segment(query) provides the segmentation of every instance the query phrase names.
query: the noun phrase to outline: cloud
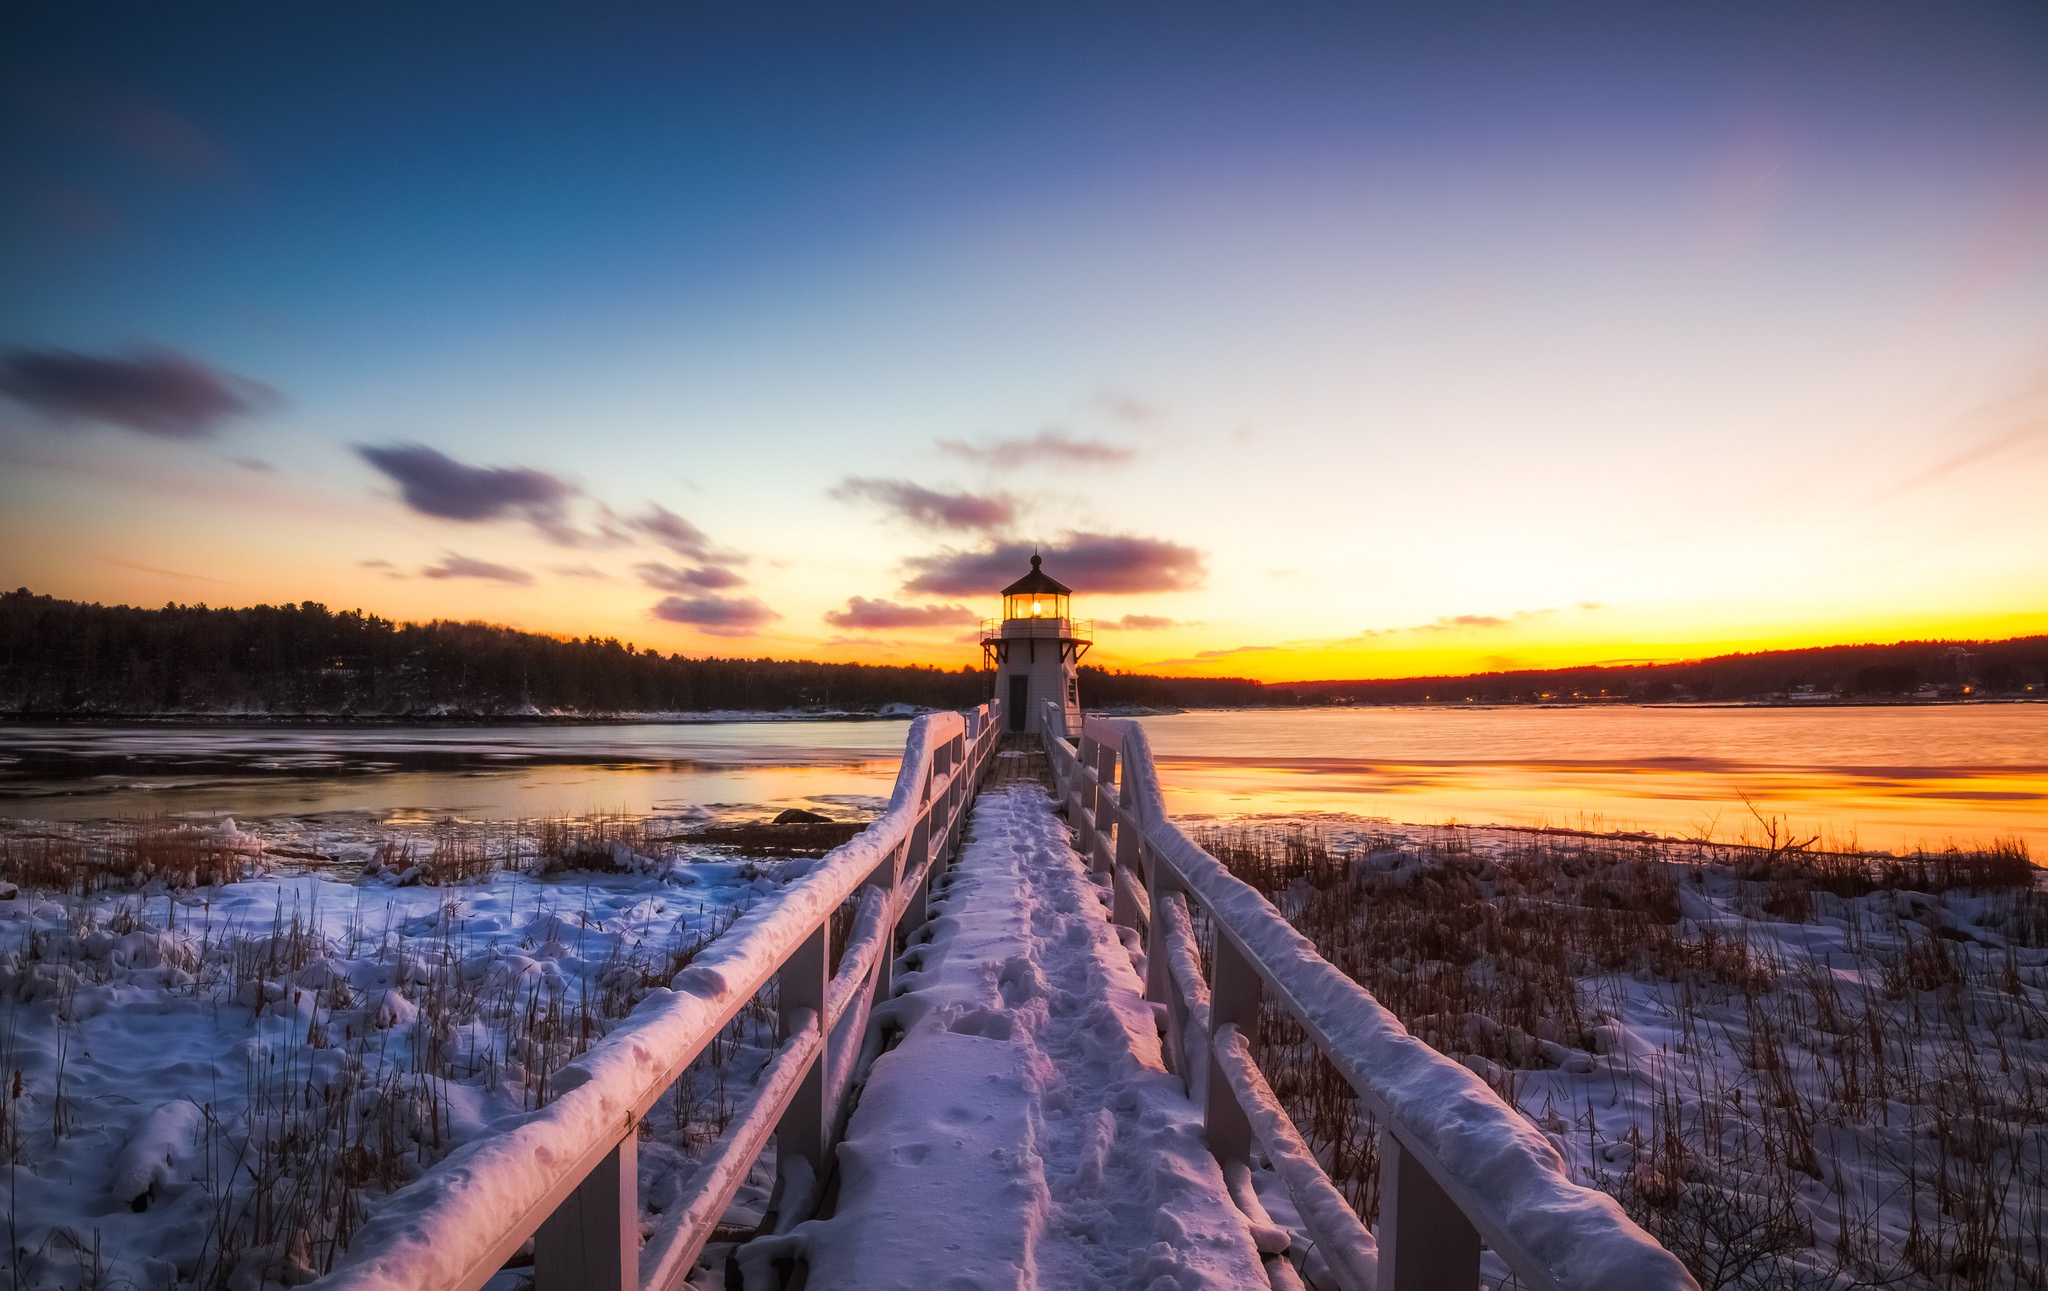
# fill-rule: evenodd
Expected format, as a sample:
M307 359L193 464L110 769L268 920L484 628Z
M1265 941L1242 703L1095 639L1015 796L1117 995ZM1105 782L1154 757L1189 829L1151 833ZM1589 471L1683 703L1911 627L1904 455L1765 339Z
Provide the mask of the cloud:
M1202 587L1207 573L1202 552L1167 540L1069 531L1059 543L1036 548L1026 543L1006 543L975 551L946 551L905 561L910 575L904 585L905 591L941 595L991 595L1027 571L1029 558L1036 549L1044 558L1045 572L1083 593L1096 594L1186 591Z
M626 527L654 540L679 555L696 560L722 559L735 564L744 559L725 552L714 556L709 538L704 532L682 517L657 504L650 503L646 514L625 520Z
M1557 610L1547 609L1517 611L1510 617L1480 614L1465 614L1440 617L1432 622L1404 627L1362 630L1349 639L1363 639L1417 632L1449 632L1469 629L1488 630L1508 627L1555 614ZM1589 610L1600 608L1597 602L1579 602L1579 608Z
M690 569L681 569L658 562L644 562L634 567L644 583L659 590L688 593L701 590L721 590L743 585L747 581L734 572L721 566L712 566Z
M587 563L551 565L548 570L558 576L568 578L602 582L614 581L611 575Z
M1460 615L1441 617L1432 623L1423 625L1417 630L1430 631L1445 631L1463 628L1496 628L1509 626L1513 620L1491 615L1464 614Z
M123 356L94 356L66 350L16 348L0 357L0 391L42 416L58 423L97 422L160 438L191 440L208 437L227 421L259 410L277 401L276 392L256 382L217 370L179 353L162 348L138 348Z
M670 596L657 603L650 612L655 619L691 626L708 635L740 637L757 635L760 627L783 617L755 598L727 598L707 595L694 597Z
M2048 449L2048 362L2037 357L2035 369L2021 380L1940 428L1943 443L1964 442L1964 446L1917 472L1882 495L1888 501L1956 473L1989 462L2001 462L2008 467Z
M575 486L551 474L526 467L474 467L459 462L434 449L418 444L394 444L382 446L357 445L357 454L399 485L405 503L420 514L465 522L477 522L521 514L549 534L564 530L563 512L566 501L578 492Z
M1223 649L1200 651L1195 654L1194 658L1200 660L1214 659L1249 654L1278 652L1282 647L1267 645L1252 645Z
M908 481L849 477L829 494L842 500L871 500L891 510L910 522L932 529L985 530L1013 523L1017 509L1015 500L1004 494L979 495L964 493L941 493Z
M823 617L828 624L845 629L889 629L933 627L979 623L978 616L968 607L956 604L905 605L884 599L872 599L856 596L849 599L846 610L827 611Z
M1172 618L1163 616L1138 614L1128 614L1119 619L1104 621L1097 621L1097 626L1120 630L1135 630L1139 631L1160 630L1181 626L1190 626Z
M1154 407L1132 396L1112 390L1104 390L1097 393L1094 402L1105 413L1111 417L1133 424L1149 424L1157 418L1158 412Z
M1006 468L1012 468L1039 462L1067 465L1113 465L1125 463L1135 456L1136 449L1093 440L1077 439L1061 430L1047 429L1033 437L998 439L977 444L948 439L936 441L943 452L973 462Z
M520 586L531 586L535 581L534 575L524 570L449 552L437 565L423 567L420 571L421 576L432 579L474 579L498 582Z

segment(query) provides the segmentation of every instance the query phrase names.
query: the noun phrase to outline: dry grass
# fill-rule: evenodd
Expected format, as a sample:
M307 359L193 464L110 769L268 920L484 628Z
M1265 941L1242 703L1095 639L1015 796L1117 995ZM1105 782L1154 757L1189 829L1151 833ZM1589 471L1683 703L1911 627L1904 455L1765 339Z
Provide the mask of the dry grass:
M239 1099L207 1104L203 1133L205 1230L194 1286L211 1290L270 1280L290 1284L327 1268L361 1225L370 1200L409 1181L455 1146L450 1096L459 1088L531 1109L550 1101L558 1074L733 924L739 909L681 911L663 936L614 939L607 955L569 975L540 971L549 960L576 964L573 947L599 916L590 904L544 912L516 943L469 934L452 899L431 934L406 939L363 923L360 909L338 924L313 908L283 907L268 927L223 926L166 898L65 898L69 925L32 931L18 946L0 948L0 1063L15 1079L0 1083L0 1160L27 1165L76 1130L61 1057L53 1077L23 1081L17 1071L17 1038L24 1025L55 1027L61 1056L74 1026L72 1002L82 986L121 981L138 962L130 952L113 953L114 939L144 933L169 994L204 1007L249 1009L251 1042ZM725 1128L773 1034L776 1003L772 984L721 1031L641 1126L644 1160L686 1162ZM86 1268L84 1254L45 1251L31 1257Z
M2041 953L2048 903L2022 845L1898 858L1823 852L1782 836L1749 848L1448 828L1369 837L1340 850L1303 830L1211 831L1202 843L1272 899L1320 949L1435 1048L1467 1064L1551 1136L1581 1179L1610 1191L1709 1287L2048 1287L2048 957ZM1369 1223L1378 1211L1374 1125L1296 1025L1269 1007L1260 1038L1262 1066L1347 1195Z

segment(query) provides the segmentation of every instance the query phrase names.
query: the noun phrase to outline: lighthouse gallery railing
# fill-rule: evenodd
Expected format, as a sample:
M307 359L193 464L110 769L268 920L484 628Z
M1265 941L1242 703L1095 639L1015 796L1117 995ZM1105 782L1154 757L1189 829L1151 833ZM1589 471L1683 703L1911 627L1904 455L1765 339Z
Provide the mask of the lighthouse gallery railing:
M1113 919L1144 937L1147 997L1164 1007L1168 1061L1203 1107L1207 1139L1241 1205L1255 1211L1248 1170L1255 1142L1284 1181L1310 1235L1346 1291L1464 1291L1477 1285L1482 1238L1527 1287L1541 1291L1698 1291L1684 1267L1603 1193L1571 1182L1550 1142L1470 1071L1418 1041L1362 987L1324 959L1256 889L1238 879L1169 820L1145 732L1135 720L1086 719L1077 746L1058 736L1058 707L1047 702L1045 746L1080 849L1113 884ZM1246 1032L1256 1033L1262 1000L1269 998L1300 1024L1380 1123L1380 1222L1377 1243L1329 1179L1257 1067ZM1188 900L1198 903L1215 933L1205 978Z
M554 1078L555 1099L514 1126L467 1143L381 1204L332 1271L312 1285L337 1291L475 1291L532 1237L537 1291L670 1291L681 1286L723 1212L773 1133L777 1144L781 1212L797 1219L807 1213L843 1119L875 999L887 999L897 929L922 925L931 882L956 848L968 806L1000 738L998 705L966 712L928 714L912 721L890 805L862 834L828 854L815 869L742 917L664 990L642 1000L627 1020ZM778 981L782 1044L764 1068L748 1102L705 1156L684 1195L642 1246L636 1144L640 1119L724 1027L771 979ZM837 974L828 974L830 916L856 894L860 901Z

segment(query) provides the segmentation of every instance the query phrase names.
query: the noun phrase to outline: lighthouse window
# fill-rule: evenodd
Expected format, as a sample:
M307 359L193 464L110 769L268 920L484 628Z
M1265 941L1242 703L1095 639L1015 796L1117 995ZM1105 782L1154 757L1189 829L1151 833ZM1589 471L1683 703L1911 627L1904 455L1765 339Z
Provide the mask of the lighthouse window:
M1074 706L1078 704L1078 692L1077 679L1071 677L1067 678L1066 694L1066 701L1069 706Z

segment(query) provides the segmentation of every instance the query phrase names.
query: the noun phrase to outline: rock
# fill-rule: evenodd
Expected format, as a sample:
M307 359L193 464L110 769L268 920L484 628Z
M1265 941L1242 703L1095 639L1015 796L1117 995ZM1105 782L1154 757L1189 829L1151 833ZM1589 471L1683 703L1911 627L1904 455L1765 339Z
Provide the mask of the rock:
M773 818L772 823L777 825L792 824L819 824L832 823L830 818L821 814L802 809L792 808L783 811Z

